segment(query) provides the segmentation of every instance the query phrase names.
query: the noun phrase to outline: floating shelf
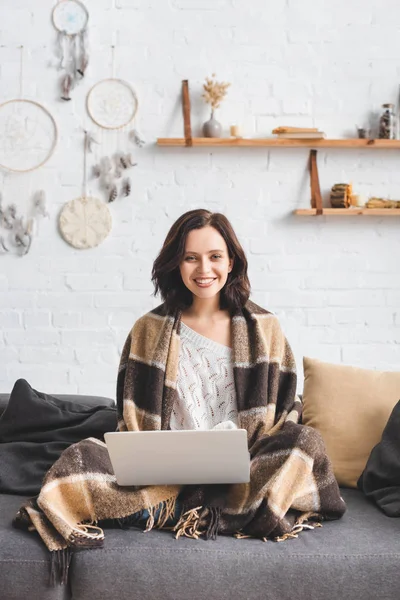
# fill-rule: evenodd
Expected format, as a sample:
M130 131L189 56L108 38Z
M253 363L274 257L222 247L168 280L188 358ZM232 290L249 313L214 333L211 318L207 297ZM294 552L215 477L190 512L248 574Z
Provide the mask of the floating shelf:
M200 147L288 147L297 148L302 147L311 148L361 148L384 149L400 149L400 140L374 139L293 139L271 138L192 138L192 145ZM185 138L157 138L157 145L162 146L183 147L187 146Z
M382 216L386 217L393 216L400 216L400 209L377 209L357 208L322 208L322 216L363 216L361 215L370 216ZM292 212L298 216L317 216L317 209L297 209Z

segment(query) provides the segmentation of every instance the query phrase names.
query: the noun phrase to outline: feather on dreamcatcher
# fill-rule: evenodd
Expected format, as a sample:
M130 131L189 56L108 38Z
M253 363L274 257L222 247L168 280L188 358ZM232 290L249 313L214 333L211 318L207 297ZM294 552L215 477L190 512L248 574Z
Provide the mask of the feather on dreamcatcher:
M11 204L5 208L2 207L2 198L0 194L0 229L3 230L0 234L0 254L12 253L22 256L26 255L29 251L31 246L37 219L44 217L48 217L46 206L46 198L44 190L40 190L34 194L32 207L26 219L18 215L16 204Z
M70 93L80 79L84 77L89 61L87 37L87 27L89 16L88 11L82 2L78 0L59 0L53 10L52 17L53 23L58 32L57 39L57 46L58 68L64 72L61 81L61 99L68 101L71 99Z

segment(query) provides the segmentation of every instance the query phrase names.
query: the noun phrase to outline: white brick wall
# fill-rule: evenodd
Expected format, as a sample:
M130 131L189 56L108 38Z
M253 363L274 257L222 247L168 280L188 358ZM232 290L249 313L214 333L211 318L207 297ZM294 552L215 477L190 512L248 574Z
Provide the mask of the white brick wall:
M73 93L72 101L64 104L57 99L57 71L48 64L54 61L55 33L49 18L54 1L3 0L0 9L0 101L19 94L19 44L25 46L24 93L47 105L59 125L59 142L53 158L41 169L22 176L0 172L0 186L6 203L16 202L21 211L26 210L32 191L45 188L49 202L50 220L40 222L40 231L27 257L0 256L0 391L9 391L16 378L25 376L36 388L49 392L76 392L114 396L118 357L128 330L136 318L159 302L151 296L150 272L153 261L172 222L185 210L202 206L224 212L230 218L248 254L254 299L278 314L295 353L301 378L302 355L384 369L400 368L400 219L354 218L292 218L292 209L309 204L308 150L160 148L153 143L157 137L182 135L180 88L182 77L190 80L193 128L196 133L209 114L200 97L202 80L213 72L233 84L218 116L227 131L233 122L239 125L245 135L267 136L276 124L320 126L330 137L350 135L365 121L370 110L379 111L382 103L396 100L399 80L399 4L393 0L359 0L316 3L310 0L241 1L237 0L85 0L90 12L90 66L84 82ZM132 197L113 203L113 233L97 250L77 251L65 244L57 232L57 216L63 204L81 193L82 163L82 124L98 134L102 141L95 156L110 153L119 141L113 133L100 135L85 112L85 96L92 84L110 75L112 40L118 42L115 57L116 75L131 81L140 96L139 125L148 145L136 153L139 164L132 174ZM350 180L357 192L400 198L399 152L336 150L319 152L321 187L326 198L332 183ZM91 181L92 193L100 193Z

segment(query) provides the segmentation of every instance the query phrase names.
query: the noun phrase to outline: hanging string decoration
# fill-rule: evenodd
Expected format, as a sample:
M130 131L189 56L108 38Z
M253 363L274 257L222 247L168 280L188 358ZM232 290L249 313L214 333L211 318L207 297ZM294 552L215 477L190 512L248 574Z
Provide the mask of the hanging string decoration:
M84 76L89 62L87 35L87 28L89 17L88 11L82 2L78 0L60 0L53 9L52 18L54 26L57 30L57 54L59 61L58 68L64 72L61 81L61 99L68 101L71 99L70 92Z
M61 234L65 241L74 247L80 249L85 249L94 247L98 245L107 237L111 230L112 224L111 214L107 204L96 198L88 196L87 191L87 154L92 147L92 144L96 142L92 135L85 131L84 138L84 156L83 175L82 196L66 203L61 212L59 219L59 227Z

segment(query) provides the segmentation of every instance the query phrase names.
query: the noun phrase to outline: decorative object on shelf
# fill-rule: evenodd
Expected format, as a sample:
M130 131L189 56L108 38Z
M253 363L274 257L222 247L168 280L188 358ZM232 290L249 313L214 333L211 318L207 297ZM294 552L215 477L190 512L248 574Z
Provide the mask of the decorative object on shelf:
M350 202L351 206L360 207L364 207L366 203L365 198L363 195L359 194L353 194L352 193Z
M46 163L53 153L57 142L58 133L55 120L48 110L42 105L35 101L23 98L23 67L24 49L21 45L20 63L19 94L18 99L12 99L0 104L0 168L15 172L26 172L34 170Z
M231 125L230 128L230 136L236 138L242 138L239 127L238 125Z
M377 197L372 197L366 202L365 207L371 209L377 208L394 209L400 209L400 201L391 200Z
M380 118L379 125L379 139L396 139L397 128L396 127L396 119L394 109L394 104L390 103L382 105L384 111Z
M358 138L361 139L366 139L370 137L370 133L368 128L364 127L359 127L361 126L356 125L356 129Z
M213 73L211 78L206 78L206 82L203 86L204 92L202 96L211 107L211 112L210 119L203 124L203 133L204 137L221 137L222 131L222 125L215 119L214 115L215 111L220 105L227 93L227 90L231 83L221 82L217 82Z
M52 16L53 25L58 30L58 37L57 39L58 49L57 53L59 60L58 68L64 72L61 80L61 98L66 101L71 100L70 92L76 85L80 79L84 77L89 60L87 45L87 28L89 17L88 11L84 4L78 0L60 0L53 9Z
M316 128L306 128L292 127L280 126L280 127L273 129L272 133L277 135L278 138L287 139L322 139L326 137L325 133L320 131Z
M59 227L61 234L65 241L74 247L80 249L86 249L94 247L98 245L107 237L111 230L112 224L111 214L107 205L99 199L88 196L87 191L87 154L93 138L86 130L84 133L84 150L82 195L78 198L69 201L63 208L60 214L59 221Z
M348 208L351 204L352 188L352 184L341 183L333 185L331 189L330 200L332 208Z
M40 190L33 195L33 205L25 221L22 216L18 216L16 207L13 203L4 209L2 207L2 198L0 194L0 228L5 230L6 234L0 235L0 254L10 253L9 252L22 256L26 255L30 250L35 229L37 219L43 217L48 217L46 206L46 200L44 191Z

